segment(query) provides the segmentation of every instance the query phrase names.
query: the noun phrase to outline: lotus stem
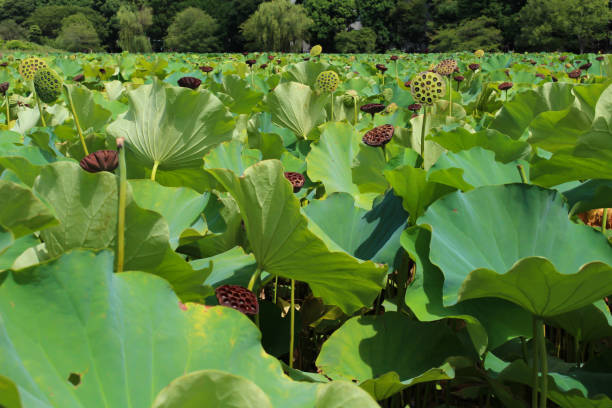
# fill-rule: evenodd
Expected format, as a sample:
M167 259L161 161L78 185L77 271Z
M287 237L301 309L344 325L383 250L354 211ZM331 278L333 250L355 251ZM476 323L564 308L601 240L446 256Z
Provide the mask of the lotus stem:
M538 374L539 352L539 348L537 343L538 331L538 321L534 316L533 321L532 329L533 343L533 348L532 371L532 402L531 404L532 408L536 408L538 401Z
M331 96L331 120L333 123L334 119L334 94L332 91Z
M420 148L421 152L420 153L423 161L422 166L424 169L424 164L425 160L424 156L425 150L425 134L426 130L427 110L427 106L424 106L424 111L422 120L421 135L421 144Z
M547 403L548 373L547 355L545 339L545 326L542 320L538 320L537 324L538 334L538 345L540 357L541 373L542 378L541 379L540 408L546 408Z
M67 90L65 93L69 103L71 111L72 114L74 119L76 128L86 157L89 154L84 137L76 111L74 105L72 98L69 92Z
M398 71L398 60L395 60L395 72L396 82L399 82Z
M353 98L354 102L354 125L356 125L358 120L357 100L357 98L356 97Z
M123 140L119 140L117 144L119 152L119 173L120 178L119 183L118 219L117 242L117 272L123 272L125 253L125 209L126 205L127 183L126 161L125 156L125 149L123 145Z
M46 127L46 122L44 118L43 112L42 105L36 93L34 93L35 97L35 98L39 112L42 126L45 127Z
M150 178L153 181L155 181L155 179L157 171L159 165L159 161L154 161L154 162L151 175Z
M252 66L250 66L251 79L251 83L253 90L254 88L254 81L253 70Z
M277 304L277 295L278 279L278 275L275 276L274 289L274 304Z
M523 360L524 360L527 365L528 363L528 359L527 354L528 356L526 341L524 336L520 336L522 350Z
M291 279L291 297L290 302L291 300L290 309L290 337L289 364L290 368L293 368L294 348L294 341L295 313L295 283L294 279Z
M452 117L452 86L450 76L447 79L448 83L449 93L449 116Z
M6 121L7 127L10 126L10 109L8 92L7 91L5 96L6 108Z
M606 233L607 224L608 212L608 208L604 208L603 210L602 221L602 225L601 230L605 237Z
M518 170L523 184L528 184L528 183L525 171L524 172L524 167L520 164L516 166Z
M255 285L255 283L258 279L261 273L261 270L258 266L255 271L251 277L247 287L248 290L253 291L253 289Z

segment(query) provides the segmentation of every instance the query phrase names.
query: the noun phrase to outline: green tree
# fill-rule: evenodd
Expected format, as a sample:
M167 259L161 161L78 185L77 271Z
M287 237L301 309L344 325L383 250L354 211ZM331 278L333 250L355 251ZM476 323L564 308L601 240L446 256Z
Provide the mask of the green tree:
M488 17L482 16L475 19L467 20L461 22L455 26L451 26L438 30L431 37L431 49L438 52L450 52L481 49L488 51L498 50L501 44L503 38L500 30L495 25L495 20Z
M66 50L74 52L82 52L92 50L98 50L100 47L100 40L92 24L87 17L82 14L74 14L74 15L64 18L62 22L62 28L56 42L59 47Z
M30 25L29 27L28 36L28 40L32 42L38 43L40 44L42 40L42 32L39 26L37 25Z
M40 6L40 0L5 0L0 7L0 15L3 19L8 20L12 20L18 24L23 23L26 19L36 8Z
M12 40L25 40L27 35L27 31L13 20L9 19L0 21L0 39L7 41Z
M190 7L177 14L173 22L168 29L168 34L165 40L166 46L171 50L183 52L189 51L196 52L212 52L219 51L219 42L215 35L218 25L216 21L209 15L203 11L197 8Z
M376 34L377 51L384 51L388 49L392 46L392 37L390 29L392 24L391 17L391 13L396 5L396 0L355 0L360 20L364 27L370 27Z
M429 30L428 19L428 7L427 0L405 0L399 2L390 13L393 41L395 45L402 49L419 50L426 48L428 41L427 35Z
M597 42L609 38L608 25L612 16L608 0L529 0L525 6L520 12L519 19L521 27L521 33L518 44L530 49L541 50L566 50L583 52L587 49L592 49Z
M62 29L63 20L68 17L75 14L80 14L86 17L94 28L102 42L107 42L111 35L111 31L108 20L102 15L91 8L68 5L48 5L37 8L24 22L29 26L37 25L40 29L43 37L52 38L56 38Z
M267 51L282 51L286 52L293 51L295 52L301 50L303 41L307 38L308 32L313 23L306 13L302 5L293 4L288 0L273 0L261 4L255 13L248 18L241 26L242 34L248 42L251 48Z
M325 50L334 50L334 40L337 33L346 31L349 27L358 17L355 2L354 0L305 0L303 4L307 12L314 23L311 29L311 43L322 45Z
M122 50L132 52L151 52L152 50L149 38L145 35L145 31L153 22L153 17L151 9L147 7L136 9L130 6L122 5L117 13L117 20L120 27L118 45Z
M374 31L367 27L365 27L359 30L354 30L338 33L335 37L335 48L342 53L373 53L376 49L376 35Z

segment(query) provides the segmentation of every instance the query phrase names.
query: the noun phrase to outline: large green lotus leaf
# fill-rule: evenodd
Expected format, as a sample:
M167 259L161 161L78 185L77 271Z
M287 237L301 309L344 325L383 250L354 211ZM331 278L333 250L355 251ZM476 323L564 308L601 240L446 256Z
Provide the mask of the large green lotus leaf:
M194 167L170 170L158 170L155 181L162 185L170 187L188 187L200 193L208 192L218 187L214 179L201 167ZM130 179L135 178L140 178L145 177L145 173L136 177L130 174L130 163L128 159L128 176ZM147 172L147 176L151 173Z
M528 163L515 161L504 164L496 161L494 152L479 147L475 147L469 150L464 150L457 153L450 152L442 154L436 163L431 168L429 172L429 180L444 184L466 191L478 187L489 185L508 184L522 181L517 166L518 164L522 164L528 177ZM460 168L461 172L449 171Z
M190 264L197 270L208 268L212 263L212 271L204 283L216 287L228 284L246 287L257 266L255 258L252 254L247 254L241 247L237 246L223 253L207 258L199 259L191 261Z
M427 180L427 171L407 165L393 170L384 171L384 174L396 195L402 197L403 206L410 216L410 220L412 224L423 214L427 207L441 197L456 190L455 188L448 185Z
M238 175L242 175L245 169L254 164L262 159L262 152L256 149L247 149L244 144L237 140L233 140L221 144L210 151L204 158L204 166L206 169L213 168L225 168L231 170Z
M173 249L177 248L181 233L192 226L202 213L208 202L210 193L200 194L190 188L182 187L175 188L163 186L151 180L131 180L129 183L131 187L134 200L139 207L156 212L163 216L168 224L169 229L170 243Z
M39 148L34 146L17 146L11 143L0 143L0 169L7 169L12 171L18 176L21 181L29 186L32 186L42 167L45 165L55 161L53 157Z
M253 382L242 377L217 370L201 370L184 375L174 380L158 394L153 404L152 408L268 408L272 408L272 403L265 393Z
M308 170L308 175L311 180L322 182L328 195L337 192L344 192L354 196L359 206L368 209L372 208L372 202L379 193L375 192L360 193L359 188L353 181L353 172L351 168L358 154L362 136L350 125L346 123L334 122L326 125L317 144L313 145L306 159Z
M116 243L118 204L118 177L108 172L92 173L85 172L75 162L58 162L45 167L36 181L34 191L54 209L60 224L42 231L41 235L50 257L56 257L71 249L84 248L97 250L107 248L115 249ZM168 280L180 296L185 300L194 300L205 296L209 291L202 284L208 271L195 272L182 257L173 251L169 243L169 230L167 222L158 213L140 208L132 198L131 189L128 188L128 197L126 209L125 240L125 270L136 270L154 273Z
M574 336L577 340L587 342L593 341L612 336L612 315L605 302L601 300L587 306L570 312L555 316L547 320L547 323L560 327L567 332Z
M113 274L113 255L106 251L97 254L76 250L54 261L7 275L0 286L0 374L11 379L18 387L24 406L36 408L109 407L151 407L156 395L173 380L190 372L201 370L219 370L248 379L265 393L275 407L315 407L320 385L294 382L284 375L279 362L264 352L260 344L260 333L248 318L231 308L221 307L210 308L195 304L182 305L167 283L153 275L136 272Z
M352 182L357 185L359 192L363 194L368 193L373 193L377 195L383 194L389 187L388 182L381 171L387 164L382 149L376 147L372 147L362 143L359 146L359 150L353 161L352 168ZM402 149L403 151L398 160L402 159L404 155L403 153L409 149Z
M567 312L594 302L609 285L612 291L612 278L606 276L612 264L612 252L605 238L590 228L575 224L568 219L568 212L562 197L558 192L528 185L514 184L513 185L481 187L466 193L458 192L448 195L430 206L418 223L428 225L432 232L430 259L444 272L444 304L448 306L462 300L479 297L500 297L514 302L534 313L545 316ZM571 285L578 284L581 295L565 300L572 292ZM604 280L590 281L593 276L598 276Z
M323 384L318 387L317 395L316 408L344 408L348 407L371 408L378 408L379 406L366 392L350 383L345 381L334 381L332 382Z
M110 111L99 105L94 100L94 93L87 88L70 84L65 84L64 86L68 94L71 98L82 130L86 132L89 130L98 131L102 131L110 119L112 114Z
M612 166L610 166L610 160L604 157L582 157L575 152L575 149L566 149L555 154L549 159L537 158L533 159L530 166L531 172L530 173L531 182L540 186L549 187L576 180L599 179L612 179Z
M465 150L469 150L475 147L480 147L495 152L495 159L503 163L506 163L524 157L530 150L528 142L514 140L503 134L493 129L486 129L478 132L472 133L463 128L457 128L449 132L442 131L438 132L433 136L429 138L446 149L456 153Z
M608 208L612 207L612 180L589 180L569 190L564 191L563 194L567 199L573 214L574 213L579 213L598 208Z
M505 103L489 127L507 135L514 139L519 139L532 121L538 114L548 111L559 111L567 108L573 103L575 98L571 92L573 85L564 83L555 83L551 82L543 85L533 90L529 90L516 94L514 98L509 102Z
M364 316L351 318L328 338L324 344L316 361L317 366L327 376L333 379L355 380L377 400L384 399L412 385L423 382L452 379L455 375L453 364L449 361L452 357L465 355L466 351L451 328L443 322L431 323L422 323L410 319L406 316L396 312L388 312L379 316Z
M19 238L55 225L58 223L53 210L44 203L27 187L5 180L0 180L0 200L3 204L0 213L0 228L9 231L13 239Z
M0 405L6 408L22 408L21 399L17 387L11 380L4 376L0 376Z
M612 406L612 401L609 394L610 374L591 372L581 369L571 368L562 372L548 372L548 399L564 408L606 408ZM505 362L489 352L484 363L484 368L497 379L531 386L531 370L521 358L511 363ZM603 381L598 378L603 376Z
M592 118L584 112L574 106L560 111L553 111L543 112L534 119L530 125L531 134L528 140L531 145L553 153L574 147L582 134L591 128Z
M330 251L324 242L308 229L308 219L300 213L300 203L294 195L290 184L283 174L282 164L276 160L267 160L258 163L247 169L242 177L238 177L229 170L221 169L209 170L234 198L238 205L244 221L249 242L260 269L272 274L305 282L309 284L315 296L323 298L327 303L339 306L346 312L352 312L365 305L370 305L380 291L387 268L370 262L362 262L343 252Z
M129 110L108 126L107 130L113 137L125 137L128 146L139 160L150 167L157 162L161 169L174 169L199 166L206 152L223 141L230 140L234 124L231 114L216 96L205 90L195 91L185 88L168 86L156 80L151 84L141 86L127 93L129 101Z
M250 87L247 81L235 75L225 75L223 78L223 85L225 89L225 93L231 97L232 101L228 106L231 112L238 114L250 114L255 106L261 101L264 96L262 92L257 91Z
M467 329L475 348L480 355L488 349L493 349L518 336L532 336L532 329L529 314L518 306L506 300L493 298L468 300L452 306L445 307L443 290L444 276L441 270L430 262L430 249L431 232L426 228L415 226L404 231L401 238L401 244L416 264L416 272L413 280L406 290L405 297L405 303L420 321L433 321L449 318L463 319L466 323ZM499 319L503 315L505 319Z
M326 112L324 106L328 100L326 95L317 95L309 86L296 82L289 82L280 84L265 98L265 102L271 114L272 123L283 128L289 129L299 138L306 139L311 132L319 125L325 122L326 118Z
M35 247L40 244L40 240L33 234L24 236L15 240L13 238L9 232L4 232L2 228L0 228L0 271L10 269L15 263L15 261L29 249Z
M322 72L329 69L330 65L326 63L306 61L290 65L286 68L282 75L283 81L289 81L298 82L309 86L314 89L317 77Z
M372 210L368 211L355 205L353 197L345 193L334 193L324 200L313 200L303 210L309 221L309 228L331 248L343 250L359 259L388 264L391 270L400 246L399 238L406 225L407 213L403 210L401 200L390 192L385 197L375 204Z

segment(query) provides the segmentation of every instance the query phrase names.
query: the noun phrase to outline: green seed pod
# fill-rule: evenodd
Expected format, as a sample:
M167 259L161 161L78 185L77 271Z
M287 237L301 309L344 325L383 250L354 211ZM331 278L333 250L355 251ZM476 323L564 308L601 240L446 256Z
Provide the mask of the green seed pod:
M349 107L354 107L355 103L355 100L358 99L358 93L354 90L348 90L343 96L342 98L344 106Z
M35 57L31 57L26 59L22 61L18 69L19 73L25 81L29 81L33 80L36 73L39 69L48 67L47 63L43 60Z
M41 100L46 103L52 103L58 98L62 91L63 81L56 72L49 68L40 68L34 77L34 85L36 93Z
M318 76L316 80L316 87L321 90L325 92L329 92L330 93L335 92L339 84L339 78L337 73L333 71L322 71Z
M382 93L383 96L386 102L390 102L393 98L394 92L393 94L393 89L389 88L385 88Z
M444 79L437 73L426 71L418 74L411 80L411 93L415 100L420 103L429 105L433 105L433 103L445 95L446 87Z
M310 51L310 55L313 57L315 57L321 54L322 50L322 46L320 45L316 45L312 47Z

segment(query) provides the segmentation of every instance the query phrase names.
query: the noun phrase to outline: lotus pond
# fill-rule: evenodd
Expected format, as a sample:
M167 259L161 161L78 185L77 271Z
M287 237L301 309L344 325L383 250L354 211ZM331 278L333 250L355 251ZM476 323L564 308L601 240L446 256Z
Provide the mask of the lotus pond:
M488 54L316 55L305 54L105 54L3 55L0 65L0 408L370 407L612 407L612 246L612 57L593 54Z

